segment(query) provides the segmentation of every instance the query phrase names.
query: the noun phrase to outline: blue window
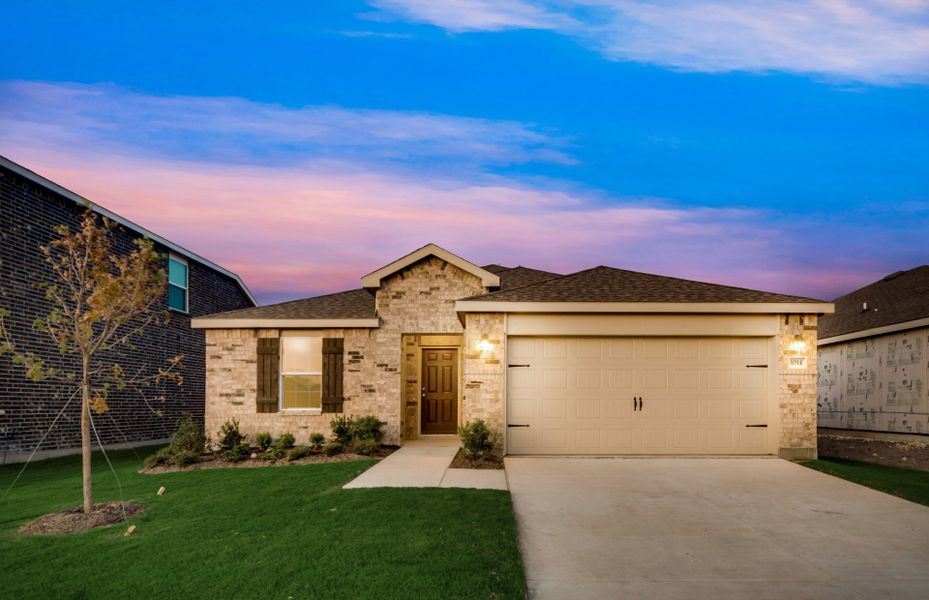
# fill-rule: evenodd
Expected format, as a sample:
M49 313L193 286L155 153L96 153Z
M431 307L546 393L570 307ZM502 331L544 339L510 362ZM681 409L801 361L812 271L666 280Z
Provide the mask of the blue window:
M188 312L188 263L183 259L172 255L169 258L168 281L168 305L170 309L182 312Z

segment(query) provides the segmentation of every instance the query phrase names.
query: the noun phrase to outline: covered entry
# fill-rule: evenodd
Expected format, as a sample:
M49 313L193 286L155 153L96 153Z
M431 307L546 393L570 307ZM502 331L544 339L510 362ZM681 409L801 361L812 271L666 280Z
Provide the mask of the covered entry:
M773 393L775 362L774 337L535 337L512 336L508 338L507 367L507 452L511 454L767 454L776 452L776 408Z

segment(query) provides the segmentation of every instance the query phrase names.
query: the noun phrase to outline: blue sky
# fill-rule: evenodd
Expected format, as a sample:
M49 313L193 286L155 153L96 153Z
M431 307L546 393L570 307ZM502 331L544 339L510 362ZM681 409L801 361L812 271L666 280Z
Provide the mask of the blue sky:
M929 263L929 3L920 0L771 2L577 0L560 2L395 0L297 3L163 2L145 8L108 3L32 2L5 2L0 68L0 153L240 273L265 302L356 286L359 276L431 240L478 262L517 263L563 271L602 264L819 297L834 297L895 270Z

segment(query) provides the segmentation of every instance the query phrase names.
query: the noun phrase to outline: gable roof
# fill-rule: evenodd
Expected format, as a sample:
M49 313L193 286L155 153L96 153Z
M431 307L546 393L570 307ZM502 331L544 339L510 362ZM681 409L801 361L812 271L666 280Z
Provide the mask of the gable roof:
M0 156L0 165L40 186L60 195L105 217L140 235L146 237L178 254L223 274L234 280L246 296L257 307L258 302L238 275L211 261L172 242L152 232L117 214L110 211L82 196L58 184L3 156Z
M434 256L465 271L470 273L481 279L482 285L487 288L500 286L500 281L498 276L434 244L430 243L384 266L369 274L362 277L362 284L364 288L373 289L379 288L383 279L429 256Z
M192 324L195 328L258 327L378 327L378 321L375 309L375 297L371 292L365 289L352 290L258 307L229 311L195 319ZM274 322L265 325L268 320Z
M658 303L820 303L820 300L676 278L631 271L604 266L599 266L569 275L554 278L508 290L502 290L469 297L464 301L522 302L619 302Z
M918 321L929 319L929 265L923 265L912 269L893 273L875 282L834 300L837 309L833 315L824 317L819 322L819 336L820 340L894 326L906 325L892 329L901 330L915 326L929 325ZM874 335L891 331L870 331L867 335ZM866 334L853 337L867 337ZM867 310L862 309L867 302Z

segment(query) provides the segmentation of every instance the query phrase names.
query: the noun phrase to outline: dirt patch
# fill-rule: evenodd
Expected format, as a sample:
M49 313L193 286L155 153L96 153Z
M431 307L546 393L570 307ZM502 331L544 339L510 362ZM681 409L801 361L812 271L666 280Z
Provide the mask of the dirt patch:
M465 469L490 469L497 470L504 469L504 465L503 458L495 455L491 455L477 460L472 459L466 456L463 448L459 448L458 452L451 463L450 468Z
M382 446L368 457L353 453L342 453L330 457L322 453L310 455L290 462L286 458L276 461L269 461L257 458L253 459L249 458L242 461L233 463L224 460L217 455L204 455L198 463L183 467L179 467L171 465L165 465L148 468L144 467L137 472L144 474L154 474L222 468L249 468L276 467L294 465L333 463L350 461L371 458L383 458L394 452L398 448L394 446Z
M917 442L897 442L882 440L873 440L854 437L848 437L832 434L819 434L818 439L818 453L820 457L839 458L929 471L929 443L924 444Z
M95 504L92 513L84 514L82 507L76 507L57 512L44 515L18 528L19 533L26 535L57 535L83 531L94 528L107 526L126 521L126 517L134 515L142 511L145 506L135 503L110 502Z

